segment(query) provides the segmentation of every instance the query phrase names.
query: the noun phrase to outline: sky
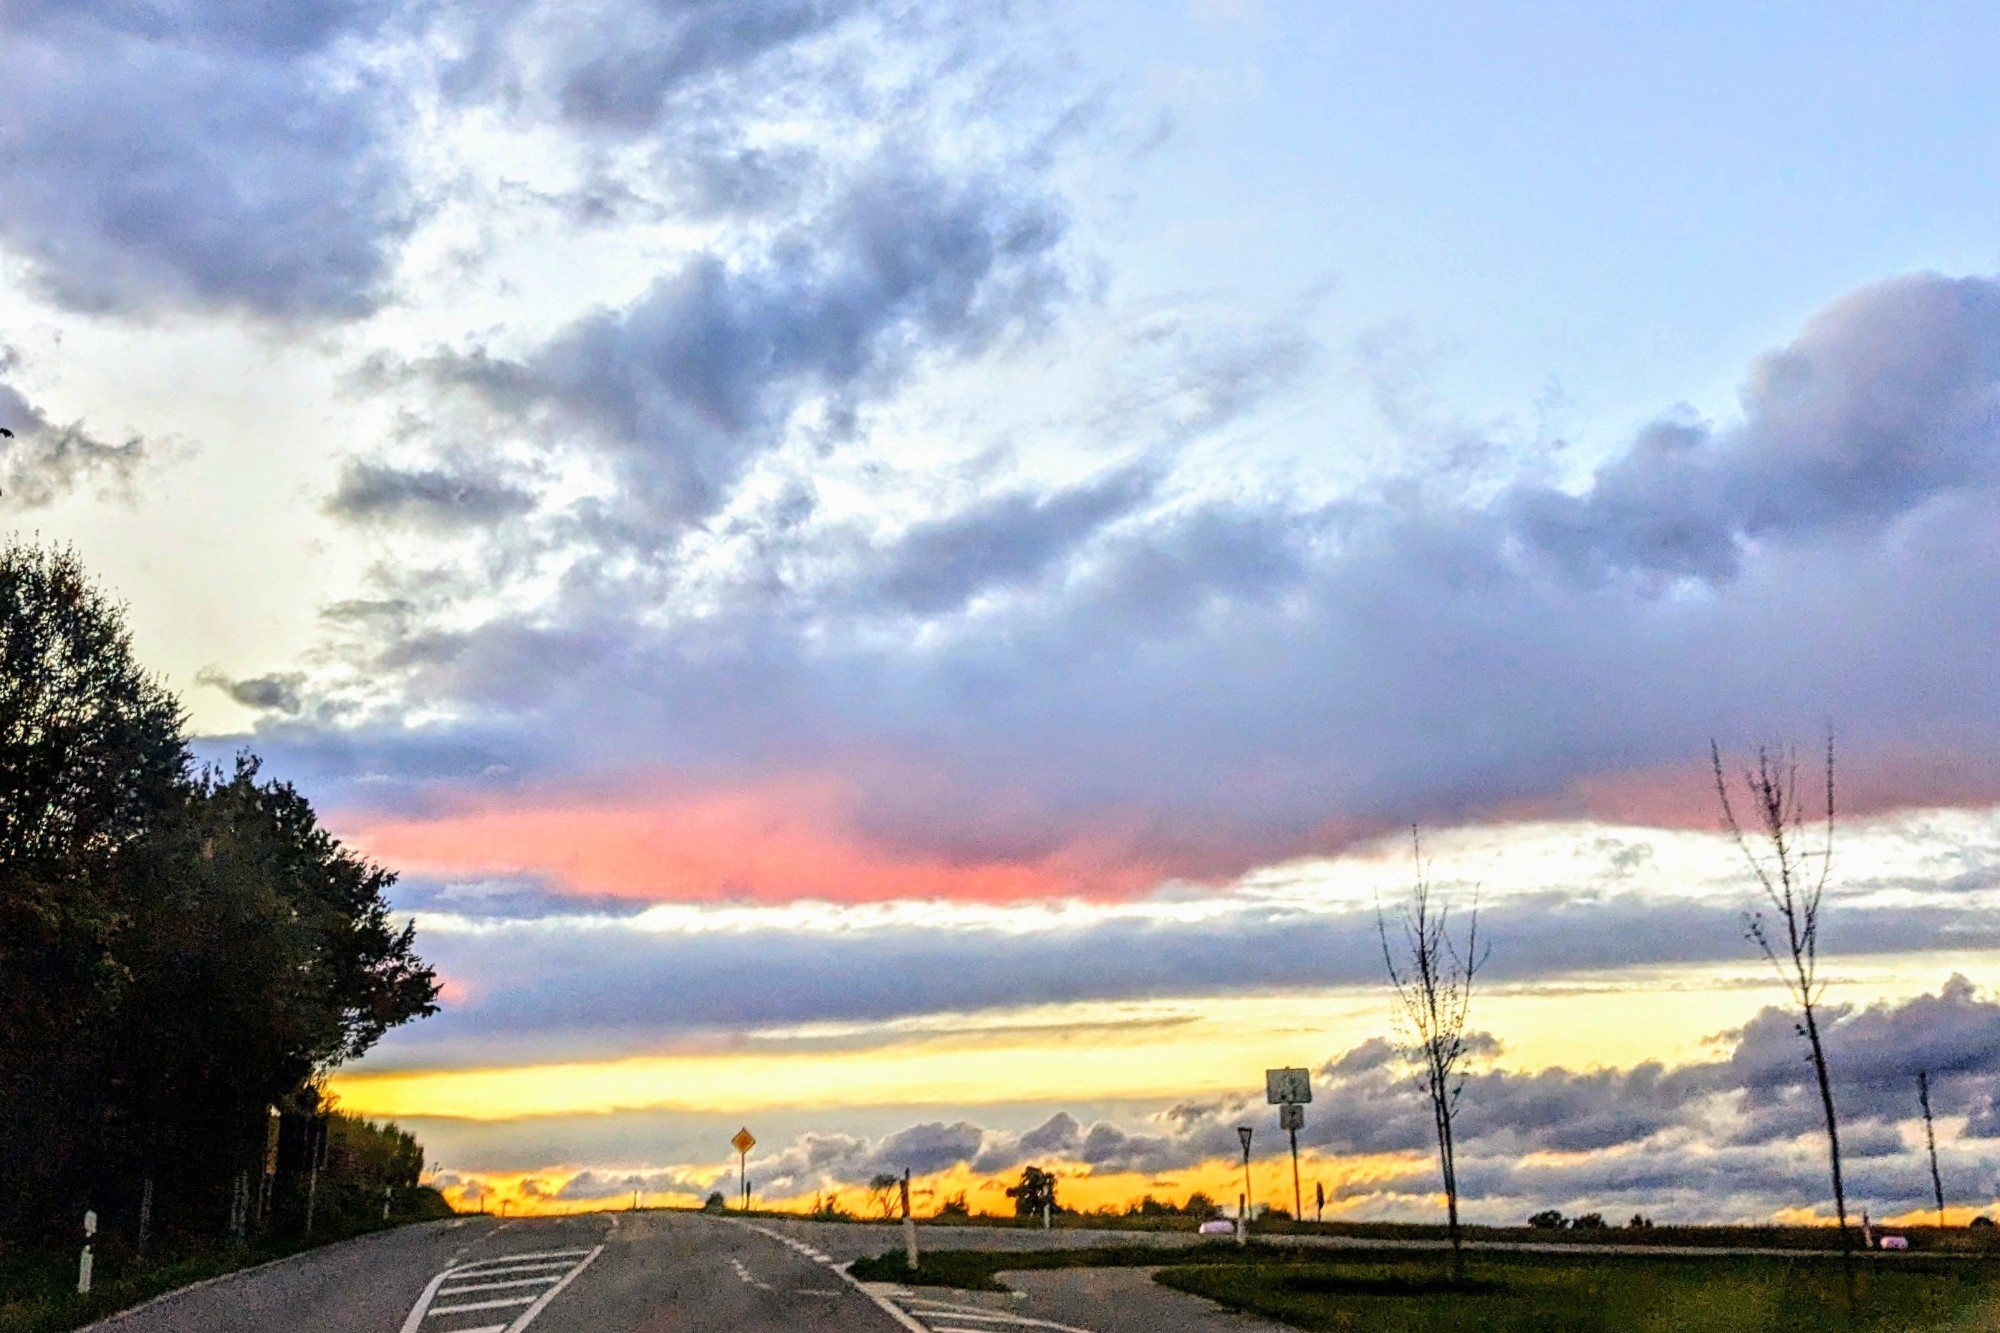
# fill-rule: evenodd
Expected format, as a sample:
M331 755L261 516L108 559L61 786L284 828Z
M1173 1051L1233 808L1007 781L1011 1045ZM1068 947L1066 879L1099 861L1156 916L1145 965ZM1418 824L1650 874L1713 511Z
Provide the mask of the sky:
M1853 1198L1883 1218L1927 1208L1915 1075L1928 1071L1955 1215L2000 1207L2000 636L2000 96L1984 60L2000 22L1989 6L1451 5L835 0L17 0L0 8L0 426L0 522L78 551L127 610L139 651L183 697L203 756L254 748L353 847L401 874L392 896L444 981L443 1009L334 1075L344 1106L416 1128L452 1197L543 1210L699 1199L734 1167L728 1137L747 1124L758 1197L800 1207L894 1169L991 1211L1023 1164L1057 1168L1066 1202L1234 1194L1236 1125L1254 1125L1257 1191L1288 1175L1263 1069L1316 1071L1301 1149L1335 1216L1424 1218L1438 1209L1423 1103L1400 1062L1376 919L1412 888L1414 826L1433 882L1490 941L1460 1131L1468 1217L1511 1222L1543 1207L1688 1221L1829 1216L1816 1094L1776 976L1743 935L1757 887L1719 825L1708 752L1837 743L1840 815L1824 942L1832 1054Z

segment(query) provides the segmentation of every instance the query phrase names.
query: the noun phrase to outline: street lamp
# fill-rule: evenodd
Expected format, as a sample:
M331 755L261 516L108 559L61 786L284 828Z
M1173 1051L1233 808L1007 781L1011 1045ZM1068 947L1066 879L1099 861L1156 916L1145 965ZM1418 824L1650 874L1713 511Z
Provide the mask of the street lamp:
M1247 1243L1247 1232L1251 1202L1250 1154L1254 1129L1249 1126L1239 1126L1237 1131L1242 1145L1245 1185L1240 1212L1238 1235L1239 1244Z

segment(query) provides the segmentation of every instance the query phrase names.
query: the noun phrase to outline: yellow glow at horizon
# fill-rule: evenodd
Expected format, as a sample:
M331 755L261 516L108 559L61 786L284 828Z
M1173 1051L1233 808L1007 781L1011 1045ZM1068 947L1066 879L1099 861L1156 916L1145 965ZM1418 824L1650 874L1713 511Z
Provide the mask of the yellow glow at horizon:
M764 1109L1192 1098L1256 1092L1266 1066L1319 1063L1391 1029L1388 999L1380 987L1268 995L1045 1007L1006 1016L969 1015L963 1025L894 1026L851 1034L834 1050L820 1034L801 1031L797 1049L785 1049L785 1033L764 1034L768 1050L677 1054L483 1069L341 1074L332 1085L348 1110L371 1116L441 1116L482 1120L648 1108L737 1114ZM1725 966L1633 968L1488 989L1476 1001L1473 1026L1494 1033L1505 1045L1498 1064L1514 1069L1628 1067L1651 1059L1676 1064L1713 1054L1710 1039L1784 997L1769 967L1753 960ZM1831 1003L1865 1004L1933 991L1955 970L1981 981L2000 972L2000 952L1828 958Z

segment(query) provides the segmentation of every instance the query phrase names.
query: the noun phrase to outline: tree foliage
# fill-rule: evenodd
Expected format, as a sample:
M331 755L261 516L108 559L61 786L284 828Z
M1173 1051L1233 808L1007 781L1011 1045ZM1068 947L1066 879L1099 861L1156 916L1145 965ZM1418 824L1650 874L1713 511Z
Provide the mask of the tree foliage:
M1026 1218L1039 1217L1046 1206L1051 1212L1061 1211L1056 1199L1056 1175L1031 1164L1023 1169L1019 1183L1006 1189L1007 1196L1013 1199L1017 1217Z
M154 1181L155 1225L214 1231L224 1220L235 1173L261 1169L269 1107L292 1104L332 1067L361 1054L393 1026L435 1011L436 978L416 954L411 926L394 924L384 894L394 876L349 852L321 828L309 803L289 784L264 779L251 755L220 771L192 765L177 701L136 662L119 610L90 583L73 554L13 544L0 551L0 1083L0 1228L68 1230L85 1205L114 1225L136 1208L142 1181Z

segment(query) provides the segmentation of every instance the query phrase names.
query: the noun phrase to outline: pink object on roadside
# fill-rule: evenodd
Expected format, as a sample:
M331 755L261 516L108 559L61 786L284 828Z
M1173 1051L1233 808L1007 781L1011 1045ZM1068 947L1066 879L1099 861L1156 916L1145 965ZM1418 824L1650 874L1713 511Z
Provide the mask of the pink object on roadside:
M1909 1243L1907 1237L1896 1235L1885 1235L1880 1238L1879 1247L1884 1250L1909 1250Z

